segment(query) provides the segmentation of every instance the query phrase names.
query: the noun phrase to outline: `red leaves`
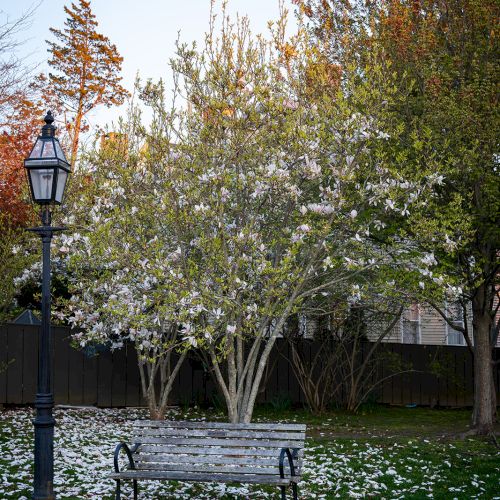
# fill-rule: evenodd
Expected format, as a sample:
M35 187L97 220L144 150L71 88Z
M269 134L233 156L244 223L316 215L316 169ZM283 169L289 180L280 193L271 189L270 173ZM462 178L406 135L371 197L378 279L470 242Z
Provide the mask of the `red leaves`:
M27 187L27 182L24 171L23 161L30 153L35 138L41 125L42 111L32 102L20 94L15 113L9 117L8 123L4 124L3 130L0 136L0 213L7 216L9 224L15 226L24 225L32 212L28 202Z

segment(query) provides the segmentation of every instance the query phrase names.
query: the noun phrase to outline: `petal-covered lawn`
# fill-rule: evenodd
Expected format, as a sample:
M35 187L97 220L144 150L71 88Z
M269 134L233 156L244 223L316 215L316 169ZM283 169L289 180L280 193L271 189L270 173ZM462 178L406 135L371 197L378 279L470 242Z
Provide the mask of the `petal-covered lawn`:
M455 440L426 439L422 437L332 437L332 433L314 432L312 437L307 440L304 475L300 488L301 498L440 498L445 499L500 498L500 455L497 448L489 442L475 439ZM131 422L138 418L146 418L145 410L138 409L101 409L74 408L70 409L56 409L55 460L55 489L59 499L90 499L113 498L114 482L107 477L112 470L114 448L120 440L128 440L131 434ZM0 499L27 499L31 497L33 442L32 409L19 408L0 411ZM279 490L275 488L239 485L139 482L140 498L148 499L277 498ZM201 414L185 413L174 408L167 418L204 418ZM124 494L130 493L130 485L125 484Z

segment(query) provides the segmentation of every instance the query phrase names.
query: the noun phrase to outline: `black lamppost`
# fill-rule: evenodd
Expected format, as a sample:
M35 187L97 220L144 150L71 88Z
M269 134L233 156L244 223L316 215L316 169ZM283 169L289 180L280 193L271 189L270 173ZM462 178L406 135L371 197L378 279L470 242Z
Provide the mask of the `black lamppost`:
M42 242L43 268L42 275L42 316L39 340L39 359L37 393L35 399L36 417L33 422L35 429L34 472L34 500L46 500L55 498L53 487L54 466L53 459L54 421L52 413L54 403L51 380L51 359L52 343L50 325L50 283L51 279L50 260L50 244L54 232L64 229L51 226L51 211L53 206L61 204L71 166L67 161L55 133L54 118L49 110L44 119L45 123L28 158L24 162L27 173L33 201L41 206L41 226L28 229L40 235Z

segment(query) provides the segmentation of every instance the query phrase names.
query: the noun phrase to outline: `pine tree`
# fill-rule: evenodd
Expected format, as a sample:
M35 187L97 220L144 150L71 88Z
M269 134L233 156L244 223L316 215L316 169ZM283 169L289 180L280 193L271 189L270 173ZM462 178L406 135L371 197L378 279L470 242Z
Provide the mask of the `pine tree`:
M98 24L90 6L90 1L79 0L78 5L72 3L70 8L64 7L67 17L64 30L50 29L58 42L47 41L52 57L48 63L56 72L48 74L56 93L64 104L66 110L71 118L66 117L67 128L71 138L71 162L76 161L80 133L86 129L84 119L88 112L100 105L106 106L121 105L130 93L120 84L121 80L120 72L123 59L119 54L115 45L105 36L96 31Z

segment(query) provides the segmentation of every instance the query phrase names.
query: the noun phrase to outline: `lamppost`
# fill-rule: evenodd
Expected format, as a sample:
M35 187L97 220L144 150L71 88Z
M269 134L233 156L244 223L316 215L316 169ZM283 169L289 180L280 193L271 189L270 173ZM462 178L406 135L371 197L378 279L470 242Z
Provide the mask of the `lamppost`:
M50 283L51 279L50 258L50 244L54 232L63 230L63 228L51 226L51 211L53 206L61 204L71 166L66 159L55 133L56 128L53 124L54 118L49 110L44 119L45 123L28 158L24 162L28 177L32 199L41 206L41 226L28 229L41 236L43 261L42 274L42 316L39 340L39 358L37 391L35 399L36 417L33 422L35 430L34 471L34 500L47 500L55 498L53 487L54 466L53 458L54 420L52 413L54 405L51 382L51 359L52 343L50 325Z

